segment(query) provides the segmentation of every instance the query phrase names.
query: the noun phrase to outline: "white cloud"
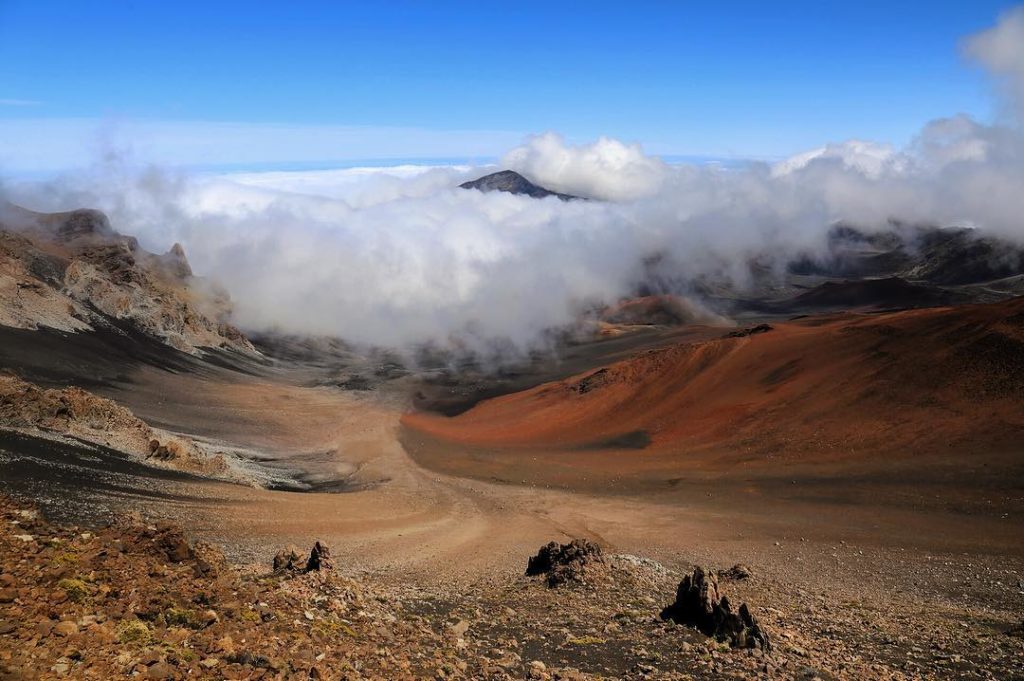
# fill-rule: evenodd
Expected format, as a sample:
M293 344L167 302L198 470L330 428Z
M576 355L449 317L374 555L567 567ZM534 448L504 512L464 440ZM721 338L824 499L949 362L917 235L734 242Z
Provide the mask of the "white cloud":
M1024 117L1024 7L1016 7L1003 15L995 26L968 37L964 42L964 50L967 55L977 61L998 78L1011 104L1015 109L1018 125Z
M672 266L667 273L680 282L701 276L726 277L743 286L753 256L781 268L794 253L823 248L827 228L840 218L869 228L884 228L890 218L945 224L968 223L1024 241L1024 143L1015 131L957 118L930 123L911 147L897 151L857 142L832 145L784 164L786 173L763 163L732 170L706 166L670 166L610 140L574 148L549 135L512 156L529 159L527 167L564 178L556 188L596 196L607 195L618 179L631 190L619 192L623 202L538 200L506 194L462 191L457 184L493 168L409 167L191 177L125 166L110 160L89 172L46 183L24 183L9 188L11 198L35 208L54 210L86 205L106 210L119 230L137 235L154 251L182 242L196 272L223 281L237 303L237 321L244 327L336 335L386 346L458 337L501 338L528 344L547 328L569 323L585 301L613 301L631 291L645 257L661 253ZM617 150L623 163L609 163L600 149Z
M521 172L542 185L560 192L610 200L630 200L656 194L667 169L666 164L659 159L645 155L639 144L627 144L605 136L590 144L570 147L558 134L550 132L532 137L524 144L508 152L501 161L504 166Z
M469 165L448 166L406 164L396 166L364 167L298 172L290 171L223 174L221 179L252 187L345 200L349 204L362 207L410 195L425 196L450 187L454 177L460 181L474 177L479 169Z
M568 323L585 301L611 301L630 292L648 255L663 255L667 285L681 287L696 277L726 277L743 286L751 257L779 268L796 253L823 248L828 228L839 219L868 228L885 228L891 218L939 225L970 224L1024 243L1024 138L1019 125L985 125L960 115L927 123L912 144L902 150L862 141L829 144L774 166L760 162L737 168L667 164L634 146L606 138L574 147L551 133L528 139L506 155L505 162L548 188L614 201L562 201L458 190L462 180L495 168L409 167L282 173L188 176L136 167L109 153L98 166L54 181L7 186L10 197L33 208L54 210L93 205L108 212L118 230L138 235L149 248L163 251L176 241L184 245L196 272L222 280L236 301L241 326L337 335L354 340L390 345L451 338L506 339L527 344L547 328ZM1016 12L969 44L1001 73L1015 51L1004 42L1022 16ZM182 139L178 128L164 144Z
M855 169L871 177L877 177L883 173L887 167L898 159L892 146L868 141L852 140L837 144L829 144L823 147L795 155L771 166L773 175L778 176L789 174L804 167L813 162L837 162L848 168Z

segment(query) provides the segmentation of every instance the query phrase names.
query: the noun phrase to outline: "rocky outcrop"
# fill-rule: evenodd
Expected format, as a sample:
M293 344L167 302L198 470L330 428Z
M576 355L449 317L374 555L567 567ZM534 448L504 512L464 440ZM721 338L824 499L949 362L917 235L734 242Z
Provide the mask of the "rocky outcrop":
M230 469L223 454L207 451L191 440L152 428L126 408L80 388L45 389L10 375L0 375L0 427L49 436L67 436L113 448L160 466L240 481L245 479Z
M728 598L720 593L717 580L712 573L697 567L679 583L675 602L663 609L660 617L680 624L694 627L706 635L729 644L732 648L758 648L766 651L771 649L768 636L751 613L746 603L740 605L738 611L734 612Z
M333 569L334 565L329 548L320 542L316 541L307 559L303 559L298 549L293 545L279 551L273 558L272 565L274 574L291 573L307 573Z
M722 337L727 338L742 338L769 332L773 330L772 326L766 323L762 323L753 326L729 332Z
M102 212L83 210L53 214L36 213L9 205L0 210L0 325L31 329L46 327L71 332L86 331L125 323L180 350L198 355L205 348L225 348L255 355L256 351L242 333L228 323L231 307L229 298L195 278L181 245L175 244L166 254L158 255L143 250L136 239L116 233Z
M526 576L545 576L548 586L555 587L570 582L583 582L599 567L605 566L605 560L600 546L586 539L574 539L565 545L552 542L540 548L537 554L529 559L526 571Z

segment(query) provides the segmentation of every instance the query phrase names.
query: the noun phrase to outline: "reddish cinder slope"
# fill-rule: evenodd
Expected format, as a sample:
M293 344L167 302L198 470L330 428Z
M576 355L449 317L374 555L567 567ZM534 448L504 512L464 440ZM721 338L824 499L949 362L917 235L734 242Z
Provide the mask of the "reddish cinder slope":
M484 402L452 419L424 413L408 414L403 421L411 431L447 442L475 447L590 450L643 449L649 452L686 454L696 462L702 452L734 460L813 458L817 461L858 456L909 456L968 448L1012 449L1024 440L1024 298L1001 303L870 315L835 315L777 324L771 332L675 346L648 352L599 370Z

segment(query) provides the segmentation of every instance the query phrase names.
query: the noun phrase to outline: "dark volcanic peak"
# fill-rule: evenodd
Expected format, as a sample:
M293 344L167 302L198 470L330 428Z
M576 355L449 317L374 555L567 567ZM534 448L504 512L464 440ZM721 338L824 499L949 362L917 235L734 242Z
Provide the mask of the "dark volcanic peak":
M580 199L580 197L551 191L533 183L515 171L504 170L481 177L475 180L462 183L460 187L466 189L477 189L484 192L499 191L539 198L554 196L562 200Z
M924 283L913 283L896 276L884 278L825 282L795 297L790 302L802 308L853 308L858 307L907 308L941 306L965 301L966 295Z

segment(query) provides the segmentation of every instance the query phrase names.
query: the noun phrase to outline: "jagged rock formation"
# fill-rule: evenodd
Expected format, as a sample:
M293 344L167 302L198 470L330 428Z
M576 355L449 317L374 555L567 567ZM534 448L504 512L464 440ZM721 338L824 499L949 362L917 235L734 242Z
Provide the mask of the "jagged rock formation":
M272 562L272 569L274 573L281 573L299 570L302 566L302 558L297 547L293 545L279 551L275 555Z
M720 593L717 580L711 572L698 567L681 581L678 587L675 602L665 608L660 615L663 619L694 627L706 635L727 643L734 648L759 648L766 651L771 649L768 636L751 613L746 603L741 604L737 612L733 612L732 607L727 597Z
M570 581L582 582L595 566L603 566L605 562L600 546L586 539L573 539L570 543L560 545L556 542L551 542L540 549L537 554L529 559L526 573L527 577L545 575L548 586L555 587Z
M291 573L305 573L326 570L332 570L334 566L329 548L317 540L314 545L307 559L303 559L297 547L293 545L279 551L273 558L272 565L274 574Z
M509 170L504 170L484 176L475 180L465 182L459 186L464 189L477 189L484 192L499 191L536 198L542 198L553 196L566 201L582 198L576 196L555 192L535 184L531 182L517 172Z
M333 569L333 561L328 547L317 541L312 549L306 565L306 571L308 572Z
M240 331L229 324L230 302L225 293L213 291L194 278L183 249L177 243L164 255L155 255L140 247L136 239L114 232L103 213L86 209L54 214L35 213L9 204L0 207L0 325L30 329L46 327L68 332L79 332L99 328L116 328L117 323L125 323L180 350L195 354L203 348L222 348L255 354L254 348Z

